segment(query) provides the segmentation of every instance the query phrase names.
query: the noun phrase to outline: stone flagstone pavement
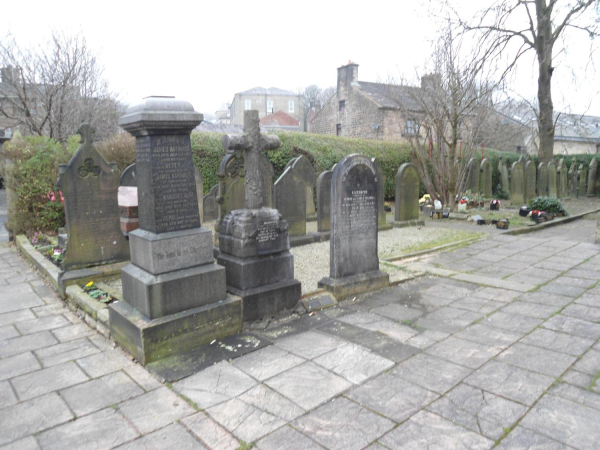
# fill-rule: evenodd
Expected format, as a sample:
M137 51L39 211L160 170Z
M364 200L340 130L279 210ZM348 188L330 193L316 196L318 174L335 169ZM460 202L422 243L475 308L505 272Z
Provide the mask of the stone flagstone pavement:
M12 247L0 246L0 449L203 449L237 449L254 443L256 449L486 449L491 448L598 449L600 436L600 246L589 243L596 222L582 221L517 238L504 235L408 264L415 270L433 270L450 278L425 276L405 284L344 302L337 307L254 332L273 344L230 361L224 361L172 384L161 382L81 321L21 259Z

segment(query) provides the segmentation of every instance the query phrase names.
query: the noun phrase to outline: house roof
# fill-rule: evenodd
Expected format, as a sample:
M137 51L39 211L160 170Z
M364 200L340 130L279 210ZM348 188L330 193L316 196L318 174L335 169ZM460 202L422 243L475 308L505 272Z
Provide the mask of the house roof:
M280 110L274 113L262 118L260 121L260 125L265 126L299 126L299 121L282 111Z
M241 95L263 95L292 96L296 97L300 94L285 90L273 87L267 88L260 87L256 87L251 89L237 93Z
M600 117L594 116L589 116L573 114L561 114L556 122L555 133L555 140L563 140L600 143Z
M397 109L401 105L405 108L411 110L421 110L419 103L415 99L418 95L420 88L416 87L359 81L356 87L379 105L380 107Z

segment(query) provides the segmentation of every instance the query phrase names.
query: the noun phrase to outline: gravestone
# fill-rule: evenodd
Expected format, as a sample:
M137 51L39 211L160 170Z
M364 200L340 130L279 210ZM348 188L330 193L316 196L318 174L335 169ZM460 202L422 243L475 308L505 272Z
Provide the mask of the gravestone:
M333 171L329 170L321 173L317 180L317 232L329 232L331 224L331 186Z
M330 248L330 276L319 280L319 287L331 291L337 299L369 290L380 289L389 285L389 275L379 270L379 260L377 252L378 233L377 224L378 220L377 203L379 184L376 167L368 157L360 155L348 155L337 164L333 174L331 196L332 210Z
M243 316L246 321L260 320L286 310L295 308L301 296L301 283L294 279L294 270L293 257L289 251L290 246L287 223L277 209L266 207L260 161L262 151L278 149L280 145L279 137L260 134L258 110L244 111L244 135L224 135L223 140L224 149L244 152L244 168L246 180L245 191L245 209L231 211L223 220L220 230L218 263L225 267L227 274L227 290L243 299ZM297 189L295 180L293 188L300 198L301 212L306 216L304 183L298 178ZM293 174L293 165L284 172Z
M294 158L288 162L284 170L293 166L296 173L305 184L305 194L306 214L307 218L311 218L314 219L316 213L314 197L314 189L316 177L314 169L307 157L301 155L296 158Z
M498 168L500 175L500 179L502 187L506 192L510 192L510 187L508 169L504 160L501 156L499 159L499 163Z
M466 189L471 191L472 194L478 195L480 192L480 166L474 158L471 158L468 163L467 168L467 180Z
M376 158L372 158L372 162L373 162L377 170L380 189L378 191L378 231L384 231L393 228L391 224L387 222L385 207L385 184L386 178L382 167L380 163Z
M306 183L297 171L296 163L301 163L301 159L297 159L294 163L286 169L276 182L274 186L275 200L275 207L279 212L288 225L288 231L290 237L306 235Z
M415 167L410 163L405 163L400 166L396 176L395 216L393 227L400 228L411 225L424 225L423 221L419 219L419 187L420 181L418 173Z
M589 197L596 197L596 186L597 174L598 164L597 159L595 156L590 163L588 175L587 190L586 195Z
M526 161L524 174L525 176L525 194L524 203L528 203L528 202L536 197L536 168L535 164L532 160Z
M519 161L517 161L512 164L511 169L511 178L510 199L511 205L515 207L519 207L519 205L523 205L525 203L524 186L524 177L523 164Z
M67 271L129 260L129 244L121 232L120 227L118 200L119 172L116 163L108 163L94 147L92 141L93 129L85 122L77 131L81 135L80 146L67 165L59 165L59 179L57 183L63 194L68 239L62 269Z
M195 111L190 103L170 97L147 97L139 104L130 106L118 123L136 138L138 195L140 228L130 233L131 262L122 269L123 300L109 305L111 337L144 364L169 356L175 356L209 342L242 331L242 300L228 295L226 290L225 269L214 263L211 231L201 226L191 148L190 133L202 121L202 115Z
M492 166L490 161L485 157L480 164L480 191L486 199L492 198Z
M558 198L558 194L559 182L557 176L557 171L556 166L553 160L548 163L547 168L548 190L548 196L555 198Z
M537 196L548 196L548 168L545 163L541 162L538 166L537 173Z
M569 197L568 178L568 174L564 158L561 158L557 167L557 187L559 198L565 198Z
M122 173L120 179L120 185L128 187L137 187L136 166L135 163L128 166Z
M571 165L568 172L569 178L569 195L573 198L577 198L578 180L577 159L572 157Z
M218 206L217 201L219 185L217 184L211 188L210 192L203 197L204 222L208 222L215 221L218 216Z
M586 184L588 175L588 171L583 161L582 161L578 168L578 175L577 173L578 179L578 197L585 197L587 193L587 188Z

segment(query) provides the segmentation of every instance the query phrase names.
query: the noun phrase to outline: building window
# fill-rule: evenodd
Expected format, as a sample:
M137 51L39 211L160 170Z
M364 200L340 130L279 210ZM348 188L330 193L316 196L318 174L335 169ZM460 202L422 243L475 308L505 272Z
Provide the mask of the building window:
M273 100L267 100L267 112L269 113L273 113Z
M289 107L288 110L291 114L292 113L294 112L294 101L292 101L290 100L288 104Z
M418 130L418 125L416 120L414 119L407 119L405 125L405 135L412 136L416 135Z
M245 110L251 110L251 101L252 100L249 99L245 100Z
M341 136L342 130L341 124L337 124L336 127L336 134L337 136Z
M340 102L339 100L339 111L341 112L345 111L345 100L341 100Z

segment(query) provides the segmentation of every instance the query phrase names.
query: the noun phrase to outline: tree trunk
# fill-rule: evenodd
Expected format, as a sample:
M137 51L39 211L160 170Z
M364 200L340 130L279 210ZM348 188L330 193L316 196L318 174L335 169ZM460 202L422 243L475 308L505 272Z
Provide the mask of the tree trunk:
M545 0L536 0L536 10L538 25L536 44L536 50L539 68L538 87L538 95L539 111L538 126L540 143L538 154L540 162L548 163L552 159L554 143L554 129L553 106L551 91L551 82L553 69L552 64L552 53L553 49L551 15L551 9L547 7Z

